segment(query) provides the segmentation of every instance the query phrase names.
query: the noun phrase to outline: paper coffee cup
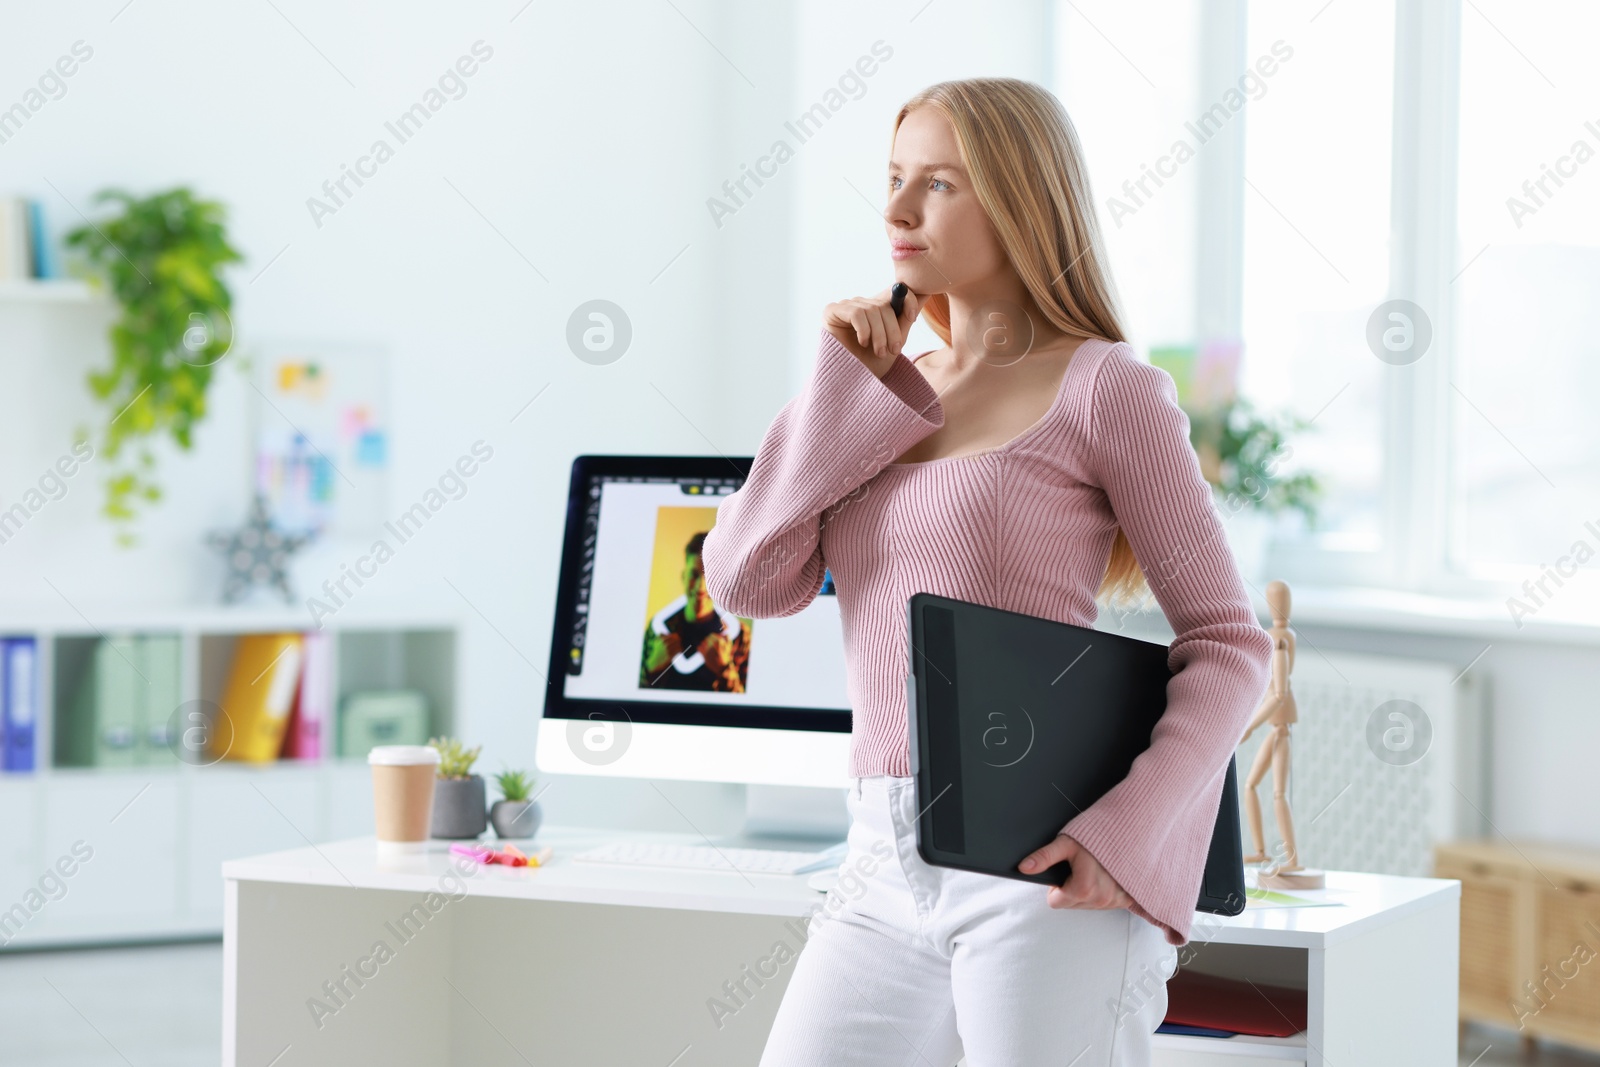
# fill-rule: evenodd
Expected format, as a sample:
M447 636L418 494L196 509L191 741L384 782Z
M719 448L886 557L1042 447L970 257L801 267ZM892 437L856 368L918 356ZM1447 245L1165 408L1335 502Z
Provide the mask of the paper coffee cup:
M424 852L429 838L435 780L440 754L430 746L397 745L375 747L369 752L368 761L371 768L374 800L375 832L379 853L386 854Z

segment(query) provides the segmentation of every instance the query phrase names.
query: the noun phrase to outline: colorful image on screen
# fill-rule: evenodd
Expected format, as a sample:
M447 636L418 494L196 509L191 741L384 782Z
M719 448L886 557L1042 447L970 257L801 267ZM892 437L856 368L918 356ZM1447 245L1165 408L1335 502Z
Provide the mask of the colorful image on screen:
M641 688L746 693L752 638L752 621L718 609L706 589L700 548L717 515L714 507L663 507L657 508L655 532L638 683Z

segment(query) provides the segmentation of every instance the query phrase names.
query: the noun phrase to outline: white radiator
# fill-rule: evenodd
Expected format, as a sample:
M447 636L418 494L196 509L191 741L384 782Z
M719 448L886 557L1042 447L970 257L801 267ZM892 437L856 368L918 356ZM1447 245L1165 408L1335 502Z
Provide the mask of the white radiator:
M1302 637L1298 642L1292 684L1300 720L1293 726L1289 794L1301 864L1310 867L1415 876L1432 874L1431 848L1437 841L1488 834L1484 677L1443 662L1317 651ZM1271 766L1257 788L1268 856L1283 854L1273 811ZM1242 806L1245 782L1265 735L1260 727L1236 752ZM1241 811L1241 832L1247 855L1253 846Z

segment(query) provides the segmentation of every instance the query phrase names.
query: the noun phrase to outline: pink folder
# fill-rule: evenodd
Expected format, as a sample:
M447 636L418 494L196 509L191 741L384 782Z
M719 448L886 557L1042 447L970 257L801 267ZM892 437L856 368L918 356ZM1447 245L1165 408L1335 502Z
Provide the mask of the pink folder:
M332 649L330 635L319 630L303 633L303 657L300 684L287 726L282 754L284 758L302 760L317 760L331 755L332 743L331 709L332 699Z

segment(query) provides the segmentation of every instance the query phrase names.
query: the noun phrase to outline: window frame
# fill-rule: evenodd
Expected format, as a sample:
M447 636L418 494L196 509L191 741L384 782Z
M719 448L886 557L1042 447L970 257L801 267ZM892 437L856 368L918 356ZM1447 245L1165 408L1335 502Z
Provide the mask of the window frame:
M1460 0L1396 0L1391 134L1389 299L1411 299L1429 315L1433 333L1430 349L1413 364L1385 367L1381 399L1380 547L1372 551L1321 548L1306 540L1275 536L1268 552L1267 569L1289 581L1316 586L1374 587L1461 598L1493 596L1499 585L1451 567L1448 535L1453 520L1451 443L1457 410L1450 403L1456 320L1453 283L1460 271L1456 221L1460 76ZM1224 227L1202 223L1198 244L1203 261L1226 269L1200 272L1201 285L1210 287L1200 305L1232 309L1234 334L1243 333L1237 317L1244 301L1243 240L1244 156L1242 139L1233 153L1218 154L1200 193L1200 219L1228 221ZM1226 82L1244 64L1249 12L1245 0L1202 0L1208 32L1199 44L1204 83Z

